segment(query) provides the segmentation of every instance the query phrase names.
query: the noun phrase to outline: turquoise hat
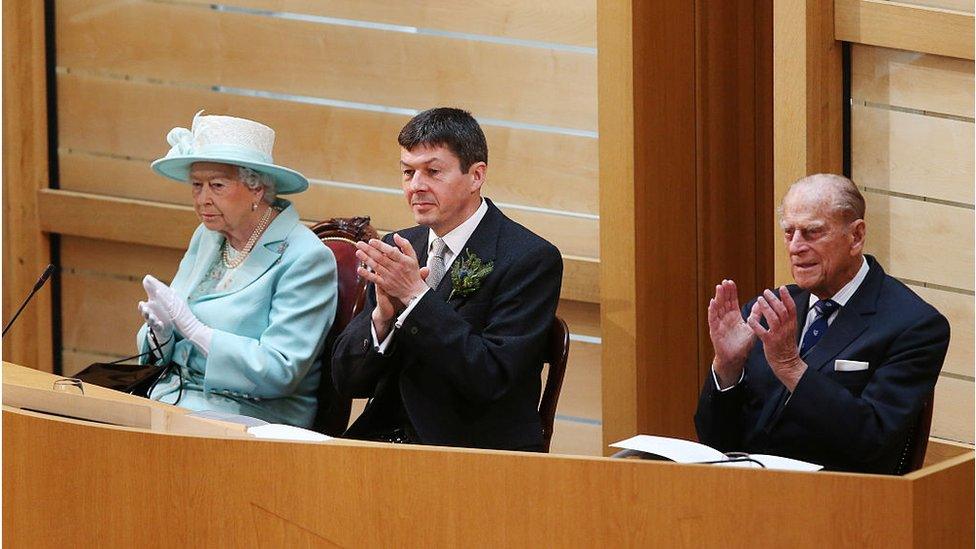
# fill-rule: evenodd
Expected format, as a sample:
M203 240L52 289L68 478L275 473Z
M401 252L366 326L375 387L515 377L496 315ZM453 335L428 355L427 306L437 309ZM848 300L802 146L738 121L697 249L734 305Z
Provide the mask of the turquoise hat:
M276 133L269 127L254 121L235 117L211 115L204 116L200 110L194 117L191 129L176 127L168 133L167 140L171 147L166 156L151 163L151 170L165 177L187 183L191 166L194 162L216 162L246 167L271 176L275 183L275 191L279 194L290 194L302 192L308 188L309 182L300 172L274 164L272 153Z

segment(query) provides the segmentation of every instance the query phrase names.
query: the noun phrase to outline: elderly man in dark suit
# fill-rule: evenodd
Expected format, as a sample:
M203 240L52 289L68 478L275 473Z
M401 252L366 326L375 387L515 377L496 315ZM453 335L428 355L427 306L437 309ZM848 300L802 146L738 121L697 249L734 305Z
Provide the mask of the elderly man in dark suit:
M399 134L403 190L418 226L386 235L384 239L359 244L358 257L366 264L359 273L370 282L366 307L338 338L333 356L333 381L341 395L372 398L358 419L344 436L370 440L533 451L542 449L542 431L538 408L545 341L558 302L562 271L561 255L554 246L508 218L480 193L487 171L487 144L482 130L470 114L459 109L437 107L414 117Z
M724 451L747 451L781 455L822 464L828 469L894 474L902 472L907 449L924 402L931 398L949 343L949 327L945 318L902 283L886 274L873 257L862 255L866 231L864 199L849 178L824 174L803 178L792 186L783 201L781 221L795 285L766 291L740 311L734 281L722 281L708 307L708 324L715 354L710 378L704 384L695 418L700 441Z

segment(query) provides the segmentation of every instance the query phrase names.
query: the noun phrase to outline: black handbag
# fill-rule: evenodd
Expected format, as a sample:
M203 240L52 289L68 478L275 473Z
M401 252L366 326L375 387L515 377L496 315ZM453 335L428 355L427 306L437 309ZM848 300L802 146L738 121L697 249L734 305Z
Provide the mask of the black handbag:
M152 341L156 348L143 353L108 363L94 363L73 376L84 383L88 383L142 397L148 398L152 388L174 367L180 376L180 398L184 387L180 366L172 362L157 366L155 362L163 357L162 347L170 341L172 337L168 339L160 346L154 335L150 332ZM141 358L148 355L151 364L125 364L121 362Z
M73 376L83 382L147 398L152 387L172 368L178 366L171 362L164 365L104 363L94 363Z

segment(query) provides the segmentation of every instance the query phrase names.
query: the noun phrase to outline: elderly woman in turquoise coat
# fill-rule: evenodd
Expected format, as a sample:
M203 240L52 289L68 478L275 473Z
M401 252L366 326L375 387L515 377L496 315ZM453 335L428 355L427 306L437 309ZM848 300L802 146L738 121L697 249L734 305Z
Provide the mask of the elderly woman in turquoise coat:
M322 347L335 315L337 295L336 264L331 251L302 223L293 204L277 196L307 190L308 180L298 172L273 163L274 130L255 121L225 116L204 116L198 113L190 130L175 127L166 138L172 147L168 154L150 165L157 174L190 184L195 212L202 222L194 234L170 286L147 274L143 282L148 298L137 306L146 321L136 338L143 352L173 366L151 391L150 398L192 409L246 415L270 422L310 427L316 414L318 384L330 381L321 372Z

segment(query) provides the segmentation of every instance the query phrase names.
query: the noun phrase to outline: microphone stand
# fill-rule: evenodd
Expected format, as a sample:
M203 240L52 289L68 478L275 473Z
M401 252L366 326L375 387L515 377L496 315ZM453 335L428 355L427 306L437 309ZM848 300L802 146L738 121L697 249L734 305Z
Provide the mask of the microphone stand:
M11 319L5 326L0 334L0 338L4 336L29 302L36 293L40 290L56 269L53 264L49 264L36 283L33 288Z

